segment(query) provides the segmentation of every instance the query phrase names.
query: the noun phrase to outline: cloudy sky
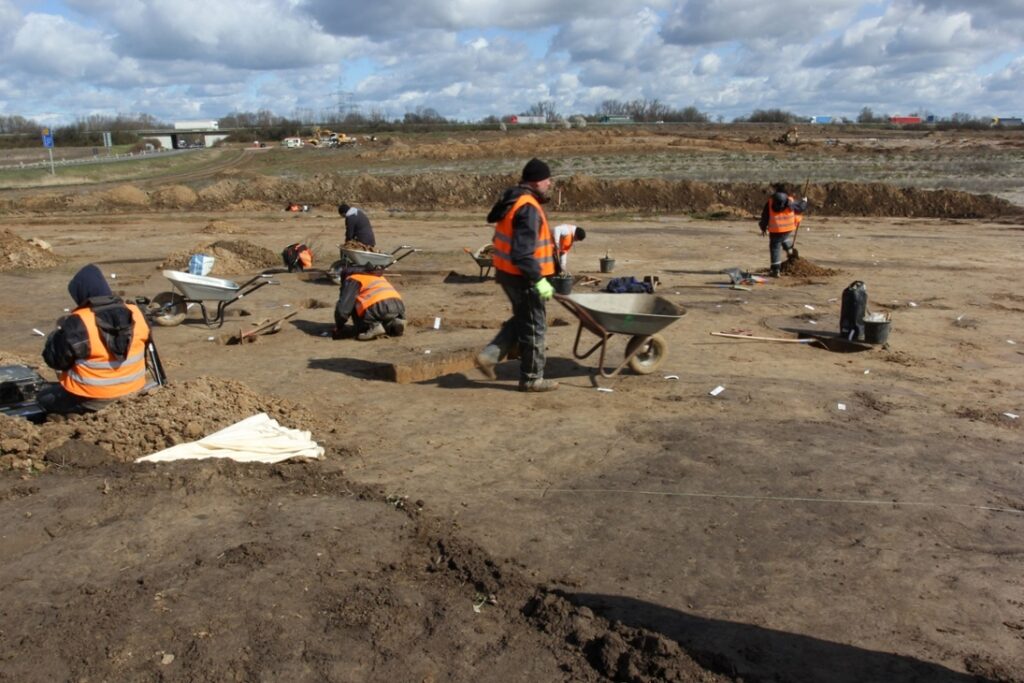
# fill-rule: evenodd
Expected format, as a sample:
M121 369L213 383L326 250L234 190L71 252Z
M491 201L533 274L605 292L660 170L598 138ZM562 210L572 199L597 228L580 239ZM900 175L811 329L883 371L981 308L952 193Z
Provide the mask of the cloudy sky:
M426 106L459 121L521 113L539 101L552 101L559 114L594 113L603 100L656 99L677 109L691 105L726 121L757 109L782 108L802 115L833 114L854 117L866 105L877 114L925 111L936 114L1024 115L1024 0L775 0L769 3L746 0L241 0L0 0L0 114L24 116L54 126L93 114L148 113L163 121L216 118L232 112L266 109L283 116L314 117L342 106L393 118Z

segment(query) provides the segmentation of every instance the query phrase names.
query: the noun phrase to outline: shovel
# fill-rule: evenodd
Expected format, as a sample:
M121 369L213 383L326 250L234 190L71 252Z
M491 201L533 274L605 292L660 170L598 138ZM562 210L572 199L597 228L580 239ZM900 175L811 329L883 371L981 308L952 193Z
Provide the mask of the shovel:
M799 259L799 253L795 246L799 231L800 223L798 223L796 228L794 231L794 236L792 245L787 252L787 260L794 260ZM806 194L809 183L809 179L806 180L803 188L802 197L806 197Z

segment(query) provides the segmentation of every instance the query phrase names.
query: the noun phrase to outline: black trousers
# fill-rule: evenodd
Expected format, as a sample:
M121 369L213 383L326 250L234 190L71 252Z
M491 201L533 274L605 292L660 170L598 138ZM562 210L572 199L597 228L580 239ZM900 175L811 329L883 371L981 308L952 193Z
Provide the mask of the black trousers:
M502 284L502 287L512 306L512 317L505 321L490 345L499 348L499 359L505 359L514 345L518 344L520 356L520 371L521 381L530 381L542 379L545 365L546 305L535 288Z

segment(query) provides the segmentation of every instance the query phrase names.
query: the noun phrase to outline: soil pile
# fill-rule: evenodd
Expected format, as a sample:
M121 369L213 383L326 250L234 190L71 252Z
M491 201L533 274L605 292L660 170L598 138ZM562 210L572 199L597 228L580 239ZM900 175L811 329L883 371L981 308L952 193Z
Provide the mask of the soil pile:
M4 271L16 269L41 269L53 267L62 263L63 259L41 245L39 240L24 240L8 230L1 230L0 235L0 271Z
M205 234L235 234L240 232L240 228L235 224L229 221L219 220L211 220L199 231Z
M380 250L374 247L365 244L355 239L345 242L342 246L343 249L358 251L363 251L375 253L380 253Z
M101 194L103 201L115 206L138 207L144 207L150 205L150 198L145 192L134 186L129 184L125 184L111 189Z
M245 274L261 271L268 268L280 265L280 257L270 250L244 240L220 240L215 242L201 243L190 249L177 252L170 255L160 264L159 269L187 271L189 258L194 254L212 255L215 259L210 275L215 276Z
M222 179L198 191L196 200L180 186L158 190L151 197L131 185L92 195L31 195L17 199L17 210L95 210L99 208L241 210L265 210L279 207L301 196L306 204L331 205L338 196L358 197L361 204L419 210L481 209L490 206L505 188L518 183L517 176L432 173L401 176L324 174L309 179L295 180L254 175L244 178ZM578 212L626 209L639 212L694 213L715 213L749 217L758 212L765 200L763 183L711 183L653 178L613 179L575 175L557 184L551 206L561 211ZM813 215L960 218L990 218L1020 214L1020 209L1004 199L958 191L903 188L877 183L828 183L807 188Z
M816 277L837 275L840 271L820 266L803 257L799 258L788 259L782 263L781 269L781 273L786 276L797 277Z
M186 208L193 206L199 201L199 197L197 193L189 187L181 185L171 185L160 189L153 193L152 198L152 205L159 207Z
M151 393L115 403L98 413L52 417L39 426L22 419L0 415L0 469L45 469L47 464L87 466L131 461L138 457L184 442L193 441L257 413L264 412L288 427L310 429L314 421L305 411L287 402L259 395L240 382L210 378L201 378L177 384L170 384Z

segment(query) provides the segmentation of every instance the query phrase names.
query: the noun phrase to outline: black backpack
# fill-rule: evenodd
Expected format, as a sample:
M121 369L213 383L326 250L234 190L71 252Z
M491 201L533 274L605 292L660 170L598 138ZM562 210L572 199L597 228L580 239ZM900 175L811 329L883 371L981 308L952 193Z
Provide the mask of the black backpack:
M864 318L867 307L867 294L865 284L861 281L854 281L842 292L840 320L840 335L847 340L864 340Z

